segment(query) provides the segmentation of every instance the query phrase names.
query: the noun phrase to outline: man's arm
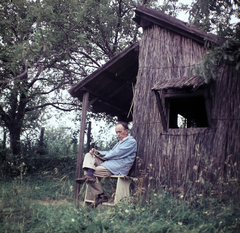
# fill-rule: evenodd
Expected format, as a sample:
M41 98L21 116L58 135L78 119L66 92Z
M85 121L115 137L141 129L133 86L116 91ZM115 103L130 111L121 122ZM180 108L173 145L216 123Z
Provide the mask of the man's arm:
M136 152L137 148L137 144L135 140L136 139L130 138L128 139L127 139L121 143L115 148L114 148L107 153L104 157L104 158L109 160L110 159L119 159L127 157L133 153Z

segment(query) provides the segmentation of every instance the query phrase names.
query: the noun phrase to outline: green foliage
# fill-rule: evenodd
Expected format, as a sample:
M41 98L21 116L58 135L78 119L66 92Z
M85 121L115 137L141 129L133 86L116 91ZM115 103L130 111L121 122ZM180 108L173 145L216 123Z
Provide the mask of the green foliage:
M217 41L219 37L224 37L228 40L223 44L214 42L210 42L206 41L206 46L210 48L210 49L202 63L194 68L197 74L203 76L207 83L212 79L216 79L219 69L219 67L225 63L231 64L235 67L236 75L239 70L240 66L240 25L239 21L240 15L239 7L240 5L239 1L224 0L224 1L209 0L207 1L197 0L192 6L190 13L189 21L200 29L201 29L207 32L212 32L217 34L216 41ZM234 16L238 21L238 23L232 23L231 21Z
M0 14L1 18L0 27L0 94L0 113L1 125L6 127L10 133L11 147L13 154L21 155L20 147L21 135L26 129L38 127L44 118L48 106L67 111L73 110L80 107L78 103L69 96L64 95L64 90L68 89L73 83L85 77L126 47L131 42L136 42L138 35L138 29L132 19L136 2L131 0L119 1L102 0L98 1L88 0L73 0L65 1L55 0L31 1L5 0L0 2Z
M222 198L219 198L220 194L211 192L215 190L211 184L206 184L210 191L204 195L198 195L193 189L189 198L174 197L167 190L166 186L158 191L149 188L149 191L143 200L136 190L141 189L140 183L135 184L135 191L129 200L124 200L114 207L110 207L100 206L96 209L81 206L81 202L84 196L84 188L81 189L79 206L74 204L75 164L74 159L66 159L48 158L48 160L43 159L41 167L37 168L31 176L12 178L5 176L0 178L0 232L75 232L152 232L225 232L238 232L240 229L240 202L239 195ZM206 181L205 176L212 172L213 164L208 164L202 156L199 165L205 169L200 177ZM114 191L115 183L109 183L107 179L102 182L105 193L110 197ZM231 189L233 188L230 183L225 183L226 188ZM230 164L231 159L227 158Z
M169 16L177 17L180 12L185 12L189 11L189 5L178 1L179 0L164 0L160 6L159 3L161 1L155 1L154 8L159 10L166 14L171 15Z
M45 130L45 134L42 146L40 145L39 140L35 140L31 137L27 139L23 140L21 144L22 152L21 156L15 156L11 153L9 149L2 149L0 152L1 158L0 171L2 174L15 176L25 176L33 173L42 168L53 169L57 167L62 166L59 170L65 170L66 164L71 163L70 167L72 167L75 171L75 164L78 151L78 147L77 132L73 132L67 127L58 127L60 128Z
M78 144L77 137L77 132L72 132L71 128L69 127L59 127L55 129L54 128L46 130L45 132L44 141L44 146L46 149L46 154L51 157L72 157L76 158L77 154L77 142Z
M221 1L213 0L201 1L203 0L196 0L196 1L192 3L192 6L190 11L190 15L189 19L191 23L197 26L198 28L208 32L216 31L218 35L223 36L232 35L233 33L233 24L231 24L231 20L233 16L239 17L239 3L238 1L226 0Z
M111 137L105 138L104 138L103 134L100 133L98 137L98 139L96 143L96 146L97 150L102 151L107 151L111 150L118 141L118 139L116 135L111 135ZM103 140L104 139L106 140Z
M203 77L206 83L208 83L213 79L215 80L220 71L219 67L223 66L224 64L228 64L233 66L235 68L234 73L235 77L239 77L236 75L238 75L240 68L240 43L239 39L228 39L224 44L220 45L212 44L211 49L207 52L205 57L203 61L198 65L194 65L194 70L196 74Z
M41 172L42 175L31 177L21 182L16 180L1 181L0 202L0 232L7 232L72 232L152 232L238 232L240 229L240 221L239 200L231 200L225 204L219 203L213 198L210 199L206 198L202 204L197 206L189 205L186 201L175 199L166 191L153 192L145 201L141 203L132 198L127 202L122 202L114 207L105 207L100 205L97 209L92 209L88 207L77 206L73 203L72 178L65 178L58 174L53 174L49 177Z

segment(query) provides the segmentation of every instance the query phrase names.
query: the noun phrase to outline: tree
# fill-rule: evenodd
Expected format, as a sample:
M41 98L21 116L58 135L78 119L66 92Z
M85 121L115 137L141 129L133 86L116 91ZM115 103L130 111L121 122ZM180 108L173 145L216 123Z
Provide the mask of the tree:
M61 104L61 98L59 88L72 83L75 77L71 73L67 56L70 52L71 45L76 46L76 39L72 37L78 33L70 31L67 35L61 27L63 23L69 28L76 22L77 18L73 15L71 20L67 21L66 16L71 14L72 10L69 6L65 12L60 8L56 8L55 2L51 5L44 1L10 1L6 0L1 2L0 14L2 19L0 25L1 47L0 58L1 98L0 113L1 119L9 131L10 135L10 144L13 154L20 154L20 136L24 126L30 121L32 123L40 117L44 112L39 110L49 105L57 107ZM55 101L48 102L47 98L43 96L54 92L59 99Z
M192 5L189 19L191 23L195 25L199 28L207 32L211 32L216 33L218 37L224 37L227 39L225 43L221 44L215 43L211 43L211 49L208 53L206 57L200 66L196 69L198 73L204 76L207 83L211 78L215 78L218 71L217 67L225 62L230 63L234 65L237 73L240 68L240 25L239 21L240 15L240 2L236 0L224 0L220 1L214 0L196 0ZM231 21L234 16L238 21L233 23Z
M1 101L0 108L0 117L3 124L9 130L10 136L10 146L13 154L18 156L21 152L20 141L20 137L25 128L31 127L35 122L34 127L38 127L40 117L44 115L47 106L50 106L67 111L81 107L69 97L63 96L62 90L66 89L77 80L85 77L104 62L126 47L128 43L136 41L137 37L138 31L132 20L133 14L132 9L136 6L136 2L131 0L125 1L120 0L116 1L102 0L97 1L91 0L71 0L67 1L55 0L38 0L34 1L16 0L3 0L0 4L0 14L1 18L0 27L0 87L1 91L0 96Z
M82 107L69 96L64 95L64 91L72 84L88 75L131 43L137 41L139 33L138 27L132 19L134 15L134 10L138 5L147 4L161 9L172 15L178 9L175 5L176 0L164 1L164 6L159 6L156 0L70 0L66 1L58 0L38 0L34 1L16 0L3 0L0 4L0 78L0 114L1 124L8 129L10 136L10 146L13 154L17 155L21 154L20 137L24 130L31 128L40 128L40 119L44 119L48 105L68 112Z

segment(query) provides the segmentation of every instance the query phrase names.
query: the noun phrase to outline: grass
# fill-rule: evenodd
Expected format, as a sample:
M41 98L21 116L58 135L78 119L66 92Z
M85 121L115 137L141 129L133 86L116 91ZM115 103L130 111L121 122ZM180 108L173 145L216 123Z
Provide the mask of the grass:
M174 198L165 191L153 192L144 201L137 197L132 197L128 202L124 202L114 207L105 207L100 205L97 209L93 209L79 205L75 205L73 200L75 171L71 169L66 169L62 170L56 167L55 168L46 170L43 169L30 176L14 178L4 177L0 180L0 232L14 233L15 232L34 232L39 233L56 232L61 233L88 232L127 232L135 233L156 232L208 232L240 232L240 211L239 200L236 198L229 199L225 198L226 201L220 201L215 197L199 197L193 202L183 200Z

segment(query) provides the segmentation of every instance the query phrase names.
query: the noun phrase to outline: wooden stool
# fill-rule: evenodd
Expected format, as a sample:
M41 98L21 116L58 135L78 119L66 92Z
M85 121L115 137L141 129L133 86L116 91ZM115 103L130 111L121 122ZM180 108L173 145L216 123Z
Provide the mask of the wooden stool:
M113 175L109 177L106 178L113 179L117 179L116 190L114 201L113 203L107 202L103 202L102 204L104 205L113 206L120 202L123 198L126 198L130 196L130 185L132 182L137 180L137 178L135 178L127 176L121 176ZM95 196L90 193L88 189L88 185L87 184L86 190L84 202L84 206L85 205L88 203L93 203L95 200Z

